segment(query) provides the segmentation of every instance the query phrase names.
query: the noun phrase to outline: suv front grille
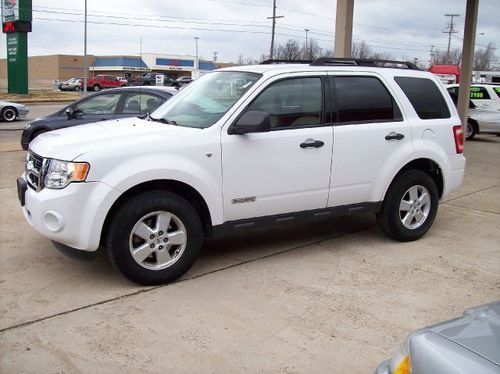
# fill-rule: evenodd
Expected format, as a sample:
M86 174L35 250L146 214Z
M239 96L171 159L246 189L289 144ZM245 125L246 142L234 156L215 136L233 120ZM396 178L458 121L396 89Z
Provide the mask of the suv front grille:
M46 169L46 161L40 156L30 151L29 150L27 157L26 165L25 169L28 186L37 191L40 191L43 187L43 179Z

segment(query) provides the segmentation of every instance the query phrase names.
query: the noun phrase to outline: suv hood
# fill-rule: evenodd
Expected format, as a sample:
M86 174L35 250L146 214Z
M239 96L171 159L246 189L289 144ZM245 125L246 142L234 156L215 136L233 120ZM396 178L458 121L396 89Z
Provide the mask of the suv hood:
M480 306L466 310L462 317L432 326L427 329L448 339L499 365L500 365L500 302Z
M76 126L49 132L39 135L30 145L30 150L43 157L53 158L70 161L86 153L99 150L115 148L127 149L141 143L155 142L155 140L163 141L176 137L201 131L200 129L165 124L132 117L133 118L117 119Z

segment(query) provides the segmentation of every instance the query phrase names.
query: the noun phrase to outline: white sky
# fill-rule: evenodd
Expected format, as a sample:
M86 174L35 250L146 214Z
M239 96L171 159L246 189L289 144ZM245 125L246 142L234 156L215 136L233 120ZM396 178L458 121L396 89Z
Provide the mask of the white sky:
M199 55L211 61L214 51L218 51L218 61L236 61L239 55L256 58L269 53L271 21L266 19L272 12L272 0L110 0L88 0L88 53L98 55L139 54L141 36L143 53L195 54L194 36L199 36ZM431 44L444 51L447 45L447 34L443 33L449 20L444 13L457 13L455 30L459 32L452 36L452 47L461 47L465 14L465 0L355 0L354 17L354 41L365 40L374 50L390 52L395 59L412 59L416 57L423 62L428 62ZM66 54L83 54L83 18L84 0L33 0L33 31L29 36L29 55ZM308 37L316 39L323 49L332 49L336 0L277 0L278 14L286 16L277 21L277 44L291 38L304 42L306 28L310 29ZM476 49L492 40L500 49L500 0L480 0L479 9L478 32ZM5 35L0 45L0 55L5 58Z

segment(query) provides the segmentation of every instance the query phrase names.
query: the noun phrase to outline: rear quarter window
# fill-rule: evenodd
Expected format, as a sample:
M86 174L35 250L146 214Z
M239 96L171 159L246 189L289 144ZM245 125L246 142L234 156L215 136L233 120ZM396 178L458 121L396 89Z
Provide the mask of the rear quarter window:
M450 118L450 112L447 104L440 90L432 80L427 78L403 77L394 77L395 80L407 97L418 115L420 119L433 119Z

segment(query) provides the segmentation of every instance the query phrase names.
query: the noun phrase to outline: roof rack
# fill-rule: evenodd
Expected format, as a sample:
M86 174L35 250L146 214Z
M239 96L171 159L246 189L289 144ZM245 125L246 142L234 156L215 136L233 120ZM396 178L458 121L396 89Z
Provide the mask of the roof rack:
M281 64L312 64L313 62L313 60L296 60L278 59L268 59L260 63L260 65Z
M330 65L343 66L366 66L373 67L394 68L416 70L421 70L414 64L410 62L405 61L385 60L367 59L347 58L334 58L322 57L315 60L311 63L311 66L326 66Z

